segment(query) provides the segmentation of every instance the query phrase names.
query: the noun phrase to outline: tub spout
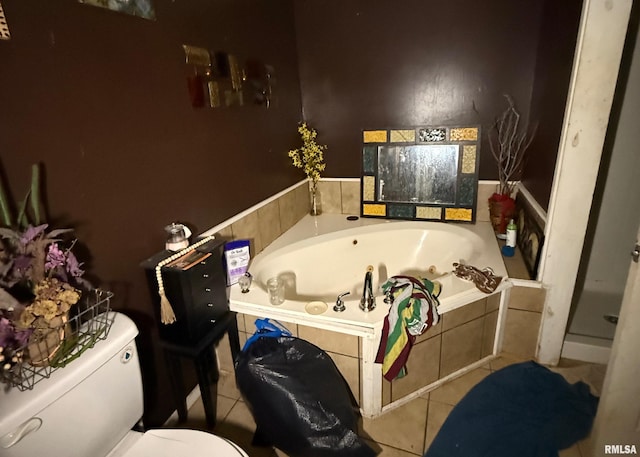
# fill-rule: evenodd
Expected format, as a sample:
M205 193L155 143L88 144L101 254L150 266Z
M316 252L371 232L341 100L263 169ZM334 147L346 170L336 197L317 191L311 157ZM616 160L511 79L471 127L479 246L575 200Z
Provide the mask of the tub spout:
M373 293L372 278L373 266L369 265L367 268L364 281L363 293L362 297L360 301L360 307L363 311L367 312L372 310L376 307L375 298Z

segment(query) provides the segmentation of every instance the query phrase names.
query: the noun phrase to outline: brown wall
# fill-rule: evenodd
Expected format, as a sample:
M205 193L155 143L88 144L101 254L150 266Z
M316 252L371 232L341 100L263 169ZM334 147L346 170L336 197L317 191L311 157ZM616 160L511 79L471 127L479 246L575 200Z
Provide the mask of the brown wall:
M514 96L522 113L528 114L532 90L542 1L493 0L486 2L459 0L411 0L376 2L365 0L336 1L300 0L295 2L296 22L304 116L319 132L321 141L329 145L327 175L339 177L360 176L361 129L469 123L481 124L484 129L480 175L481 179L497 179L497 171L486 140L486 132L497 115L506 108L503 92Z
M548 206L554 174L556 160L570 79L582 5L582 0L572 0L559 2L551 0L546 0L542 16L536 67L534 77L534 86L530 117L538 126L536 135L527 156L527 161L523 177L523 182L539 204L546 210Z
M27 191L31 164L40 161L45 164L50 220L58 226L75 226L78 238L91 250L90 269L99 284L116 292L115 308L132 315L143 332L141 354L144 359L147 419L151 426L165 419L173 408L160 356L153 354L154 326L148 290L139 263L165 246L164 224L177 220L190 224L197 234L302 179L298 171L289 166L286 151L297 142L296 128L301 112L292 2L288 0L154 0L158 20L150 21L67 0L2 0L12 39L0 42L0 165L17 200ZM189 104L182 43L233 53L242 59L257 58L276 67L278 106L269 110L255 106L214 110L194 109Z

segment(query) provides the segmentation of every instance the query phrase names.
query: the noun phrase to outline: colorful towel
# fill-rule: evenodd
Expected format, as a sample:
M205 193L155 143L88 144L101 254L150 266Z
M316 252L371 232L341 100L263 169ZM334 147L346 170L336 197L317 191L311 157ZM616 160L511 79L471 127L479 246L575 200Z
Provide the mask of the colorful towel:
M432 326L438 323L439 317L437 310L439 303L437 298L440 293L440 284L424 278L420 279L408 276L394 276L382 285L383 293L393 298L393 302L384 322L381 340L375 361L382 364L383 377L389 381L406 375L406 362L416 337Z

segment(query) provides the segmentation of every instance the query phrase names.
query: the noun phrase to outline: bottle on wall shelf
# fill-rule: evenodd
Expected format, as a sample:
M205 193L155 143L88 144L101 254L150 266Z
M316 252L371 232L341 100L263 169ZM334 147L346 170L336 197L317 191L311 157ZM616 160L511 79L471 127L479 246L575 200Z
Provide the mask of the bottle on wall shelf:
M502 254L506 257L510 257L514 256L517 236L517 227L512 218L506 228L506 243L501 249Z
M507 226L506 233L507 237L506 238L506 244L507 246L515 248L516 244L517 234L517 227L513 219L512 218Z

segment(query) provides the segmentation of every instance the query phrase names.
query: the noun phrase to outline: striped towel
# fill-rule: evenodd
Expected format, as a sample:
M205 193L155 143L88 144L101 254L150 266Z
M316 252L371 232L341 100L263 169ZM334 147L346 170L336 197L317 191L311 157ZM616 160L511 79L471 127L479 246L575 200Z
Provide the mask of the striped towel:
M425 278L418 279L410 276L393 276L382 286L383 292L393 298L393 302L384 322L382 335L375 362L382 364L383 377L389 381L406 375L406 362L416 337L432 326L437 324L439 320L437 309L439 303L437 298L440 293L441 285L437 282L432 282Z

